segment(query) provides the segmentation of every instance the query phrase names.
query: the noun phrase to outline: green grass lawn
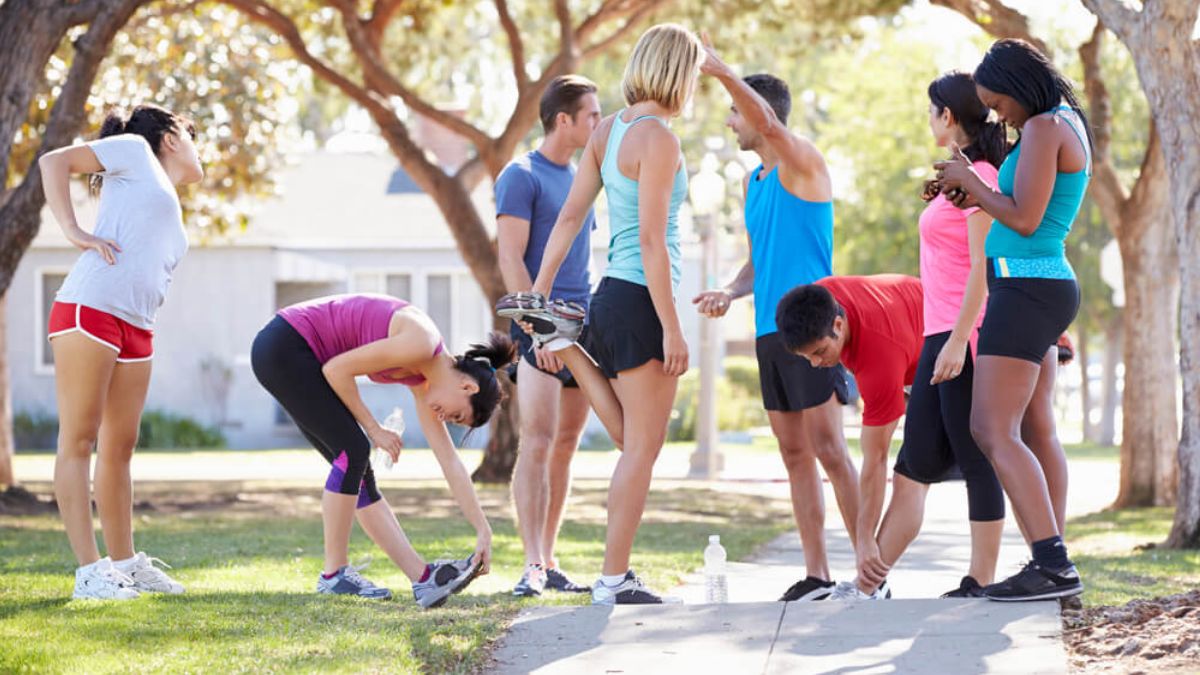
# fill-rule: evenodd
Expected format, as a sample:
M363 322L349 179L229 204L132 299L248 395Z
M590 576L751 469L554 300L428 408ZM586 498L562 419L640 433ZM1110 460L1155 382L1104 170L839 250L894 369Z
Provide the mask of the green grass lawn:
M1139 550L1140 546L1164 541L1171 527L1173 509L1164 507L1129 509L1099 512L1069 520L1067 525L1068 547L1086 587L1083 599L1086 605L1119 605L1138 598L1168 595L1190 591L1200 585L1200 550L1183 551L1151 548Z
M422 611L412 600L407 579L357 530L352 541L351 561L374 558L365 576L394 590L398 599L386 602L319 596L312 592L321 564L321 532L318 497L309 486L266 489L235 484L152 484L138 486L138 498L153 505L135 513L138 548L166 559L189 591L181 597L149 596L125 603L69 601L74 563L55 515L0 516L0 672L220 671L471 672L483 665L488 644L499 636L523 603L508 595L524 561L508 512L506 488L482 488L480 494L495 531L493 570L438 610ZM791 526L787 502L700 489L655 485L635 547L635 569L655 588L667 590L701 564L707 534L719 533L731 559L740 559ZM473 548L474 537L444 488L430 485L385 490L408 534L425 557L462 557ZM582 581L591 582L598 573L603 553L605 486L594 482L576 489L560 539L559 564ZM538 603L583 604L588 596L549 596Z

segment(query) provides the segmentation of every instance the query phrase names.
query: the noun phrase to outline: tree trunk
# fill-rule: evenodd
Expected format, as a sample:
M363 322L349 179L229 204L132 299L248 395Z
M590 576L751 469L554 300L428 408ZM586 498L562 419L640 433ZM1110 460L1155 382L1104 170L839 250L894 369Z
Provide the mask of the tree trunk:
M1085 323L1077 323L1075 330L1075 346L1076 352L1074 360L1080 371L1081 378L1080 391L1082 422L1082 434L1085 442L1097 442L1098 426L1091 421L1091 416L1094 406L1088 374L1088 365L1090 348L1088 344L1090 335Z
M1183 422L1178 451L1179 478L1175 519L1165 546L1177 548L1200 547L1200 267L1195 262L1200 259L1200 153L1196 153L1195 142L1200 136L1200 42L1193 40L1200 0L1161 0L1142 4L1140 10L1118 0L1083 0L1084 4L1114 32L1131 53L1161 139L1163 153L1170 180L1170 212L1175 221L1180 283L1180 370L1183 382ZM1165 270L1146 268L1145 274L1158 275Z
M128 21L136 9L151 0L111 0L103 3L95 3L96 9L86 32L74 42L75 51L67 77L51 110L38 154L71 143L86 119L85 104L98 70L116 34ZM0 294L6 293L17 266L40 227L40 212L44 202L40 173L33 163L19 186L0 194ZM8 97L10 87L19 94L24 90L12 78L6 77L0 83L0 101ZM0 166L7 166L12 137L0 137ZM34 71L39 80L53 47ZM0 16L0 38L4 37L8 17ZM57 39L61 39L72 23L62 22L54 27L63 27ZM25 3L8 3L0 6L0 15L12 5ZM40 5L60 7L59 3L33 3ZM6 45L0 52L0 63L6 51ZM75 16L63 9L60 14Z
M1102 381L1102 411L1096 440L1100 445L1110 446L1115 445L1116 412L1120 404L1117 388L1117 368L1122 363L1121 356L1124 342L1123 321L1123 312L1111 317L1107 323ZM1170 351L1173 359L1174 350Z
M7 332L6 295L0 295L0 492L7 488L16 484L12 463L14 451L14 443L12 423L12 408L9 385L9 375L6 356L7 342Z
M485 483L508 483L511 479L515 464L519 439L520 417L516 388L507 375L500 375L499 379L503 392L503 402L489 425L489 439L483 459L472 475L473 481ZM497 317L493 325L494 330L505 332L509 329L510 320Z
M1124 384L1120 490L1114 507L1165 505L1174 503L1177 478L1173 458L1178 442L1175 387L1176 372L1174 337L1177 333L1178 275L1171 229L1160 224L1140 226L1128 222L1120 233L1145 232L1143 236L1131 242L1128 236L1118 238L1122 256L1126 304L1123 312L1125 380Z

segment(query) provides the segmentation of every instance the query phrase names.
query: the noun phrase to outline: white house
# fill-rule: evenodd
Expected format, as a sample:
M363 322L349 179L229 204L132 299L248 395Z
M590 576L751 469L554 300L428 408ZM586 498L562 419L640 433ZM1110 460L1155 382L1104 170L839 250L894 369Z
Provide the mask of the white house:
M201 245L197 239L179 267L155 329L155 359L147 409L161 409L220 426L233 448L297 447L306 444L282 411L258 384L249 365L249 349L256 333L280 307L305 299L339 292L386 292L412 301L432 315L454 353L483 336L492 324L491 309L463 261L434 202L417 188L386 151L335 152L328 149L306 153L279 174L282 196L263 203L246 232ZM7 342L14 411L55 415L54 364L44 331L55 292L78 255L46 211L40 233L19 266L8 293ZM694 358L698 352L698 321L688 302L700 285L697 244L685 235L685 270L678 300ZM407 419L414 420L411 396L404 386L370 384L364 379L361 387L366 402L380 419L397 405L407 409ZM594 280L598 281L607 244L606 217L600 215L601 229L595 233ZM473 197L483 214L494 213L490 185L484 184ZM86 228L94 212L93 200L78 197L81 221ZM407 431L406 444L424 443L416 428ZM472 436L472 446L486 442L486 432ZM684 232L692 231L685 214Z

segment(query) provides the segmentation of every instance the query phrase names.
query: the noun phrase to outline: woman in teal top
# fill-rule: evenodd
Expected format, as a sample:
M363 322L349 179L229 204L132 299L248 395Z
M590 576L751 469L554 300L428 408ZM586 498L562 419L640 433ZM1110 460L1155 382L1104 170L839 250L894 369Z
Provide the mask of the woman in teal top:
M971 416L971 433L994 466L1032 549L1032 560L1020 573L984 589L987 598L1007 601L1044 599L1080 594L1084 588L1062 542L1067 484L1066 458L1056 433L1052 400L1057 361L1056 341L1075 317L1079 303L1079 290L1063 244L1082 202L1090 176L1092 145L1087 121L1069 83L1040 52L1024 41L1007 39L994 43L974 73L979 98L1005 122L1019 130L1019 140L999 169L998 191L985 185L962 158L936 164L944 190L958 205L977 204L995 219L985 244L989 294L987 308L979 339Z
M549 239L533 291L547 295L561 263L601 188L607 193L611 235L607 270L589 305L586 344L599 366L574 342L560 337L545 344L556 351L575 377L623 451L613 475L608 498L608 524L603 575L593 586L593 604L661 604L662 599L644 586L630 568L631 550L649 488L652 468L664 442L678 379L688 368L688 351L673 300L682 268L677 216L687 192L687 176L679 141L667 124L680 113L694 91L702 58L701 43L694 34L679 25L665 24L652 27L638 41L625 71L622 87L627 108L601 121L585 149L573 185Z

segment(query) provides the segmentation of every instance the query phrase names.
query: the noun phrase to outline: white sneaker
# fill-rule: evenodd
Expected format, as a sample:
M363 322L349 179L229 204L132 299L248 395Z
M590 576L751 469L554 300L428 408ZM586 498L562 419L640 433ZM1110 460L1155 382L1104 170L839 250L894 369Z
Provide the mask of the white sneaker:
M851 602L866 601L874 601L890 599L891 593L886 581L882 584L876 590L869 594L862 592L857 586L855 582L849 581L845 581L839 583L827 599L833 601Z
M147 556L144 552L138 552L134 557L128 560L113 563L114 568L131 578L135 589L141 592L152 592L172 594L180 594L184 592L184 587L154 565L156 563L170 569L169 565L159 559Z
M127 575L115 568L110 559L106 557L94 563L77 568L73 599L100 599L129 600L138 598L140 594L133 586L133 580Z

